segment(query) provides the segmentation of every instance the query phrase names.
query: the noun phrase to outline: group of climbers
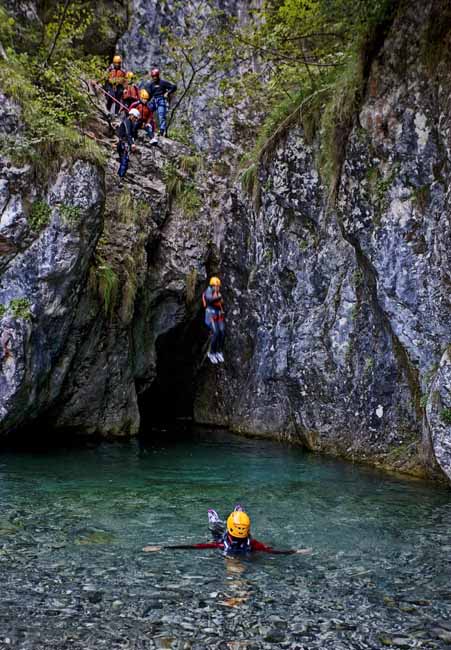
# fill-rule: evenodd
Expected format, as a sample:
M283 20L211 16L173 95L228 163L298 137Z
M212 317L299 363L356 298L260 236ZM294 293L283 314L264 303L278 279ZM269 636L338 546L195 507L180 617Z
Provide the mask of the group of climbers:
M122 67L122 59L120 55L115 55L112 62L107 71L107 80L104 87L106 98L106 108L110 112L112 108L115 115L124 112L122 122L118 129L119 141L117 145L117 150L119 157L119 176L124 177L128 167L129 156L140 129L144 130L150 139L150 144L158 144L157 131L154 116L156 112L160 136L167 136L167 113L169 100L177 88L175 84L161 78L159 68L153 68L150 72L150 78L145 79L138 85L135 81L135 74L131 71L125 71Z
M135 81L135 74L131 71L125 71L122 67L122 59L120 55L115 55L112 62L107 71L107 80L104 87L106 98L106 107L109 112L113 106L115 114L135 108L144 113L142 121L146 126L152 125L152 138L156 131L153 114L157 113L159 132L163 137L167 131L167 117L168 103L177 88L176 84L161 78L159 69L155 67L150 72L149 77L142 80L139 85Z

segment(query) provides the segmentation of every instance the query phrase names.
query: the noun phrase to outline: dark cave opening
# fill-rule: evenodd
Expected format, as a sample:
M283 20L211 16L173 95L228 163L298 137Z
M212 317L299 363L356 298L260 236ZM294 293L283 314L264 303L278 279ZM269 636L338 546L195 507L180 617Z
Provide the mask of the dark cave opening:
M141 418L141 427L140 436L146 437L149 432L168 427L173 428L176 422L178 427L187 427L193 422L193 407L197 384L197 377L202 367L208 342L208 332L203 319L203 309L199 311L191 321L184 322L158 337L156 344L157 363L155 380L150 388L142 392L139 396L139 406Z

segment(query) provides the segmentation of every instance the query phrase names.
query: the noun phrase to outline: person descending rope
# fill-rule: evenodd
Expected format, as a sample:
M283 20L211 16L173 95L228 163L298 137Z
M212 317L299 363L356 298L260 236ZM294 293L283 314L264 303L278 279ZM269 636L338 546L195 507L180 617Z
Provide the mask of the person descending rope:
M209 287L202 293L202 302L205 309L205 323L210 330L211 339L209 349L207 355L212 364L224 363L223 348L225 335L224 308L223 299L220 292L221 282L217 276L212 276L209 282Z
M122 96L122 103L130 108L132 104L139 100L139 90L138 86L134 82L134 73L129 70L126 74L126 84Z
M130 109L135 109L140 113L140 118L135 127L135 137L136 137L138 129L143 129L151 139L151 144L156 144L158 141L155 135L155 124L153 116L153 112L149 104L149 94L146 89L141 89L139 93L139 100L131 104Z
M112 63L107 70L108 76L107 81L105 84L104 89L108 94L106 98L106 108L109 113L113 103L114 105L114 112L116 115L119 113L120 107L117 102L121 102L121 100L124 88L124 83L126 74L124 70L122 70L122 59L120 55L114 55Z
M122 179L125 175L128 168L130 151L132 153L135 149L134 138L135 130L135 126L140 118L140 112L136 109L130 109L128 115L125 115L119 127L117 132L119 139L117 146L117 151L119 158L119 165L118 174Z
M213 538L212 542L181 545L161 546L145 546L142 551L147 552L159 551L165 549L203 549L218 548L223 550L225 556L247 555L253 552L264 552L274 554L307 554L311 552L311 548L300 549L278 550L251 537L250 532L251 521L249 516L238 503L228 517L225 524L214 509L209 509L208 514L209 528Z
M153 68L150 72L151 80L144 81L140 87L147 90L153 103L153 110L157 112L160 135L165 136L167 133L167 116L168 104L173 94L177 89L176 84L170 82L160 78L160 70L157 68Z

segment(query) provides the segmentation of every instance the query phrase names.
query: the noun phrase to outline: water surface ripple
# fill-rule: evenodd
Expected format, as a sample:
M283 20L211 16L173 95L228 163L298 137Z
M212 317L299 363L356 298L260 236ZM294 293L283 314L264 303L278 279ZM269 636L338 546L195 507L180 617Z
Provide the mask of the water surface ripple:
M0 648L97 650L103 648L205 650L312 649L417 648L430 649L451 647L451 616L450 551L451 497L449 490L417 481L401 480L366 468L323 458L267 441L252 441L225 434L206 432L193 438L158 444L139 454L138 445L102 445L94 449L48 450L44 453L2 452L0 460ZM252 517L254 537L280 548L314 547L311 557L258 554L249 561L227 560L217 551L167 551L157 554L143 554L143 545L207 541L206 509L213 506L226 515L236 502L244 503Z

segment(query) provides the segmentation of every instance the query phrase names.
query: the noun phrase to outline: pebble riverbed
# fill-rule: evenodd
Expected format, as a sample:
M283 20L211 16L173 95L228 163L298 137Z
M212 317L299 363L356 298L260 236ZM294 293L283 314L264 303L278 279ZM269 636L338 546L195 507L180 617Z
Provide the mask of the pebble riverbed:
M246 440L226 434L205 432L188 439L156 444L141 451L135 443L37 452L4 450L0 455L0 648L31 650L165 649L190 650L219 649L223 650L328 649L333 650L397 648L451 648L451 492L445 488L418 481L400 479L366 468L323 458L271 442ZM282 556L258 554L247 560L228 560L215 550L142 553L145 544L186 543L208 540L206 509L213 506L226 515L236 502L244 503L252 517L254 537L280 548L314 547L311 556Z

